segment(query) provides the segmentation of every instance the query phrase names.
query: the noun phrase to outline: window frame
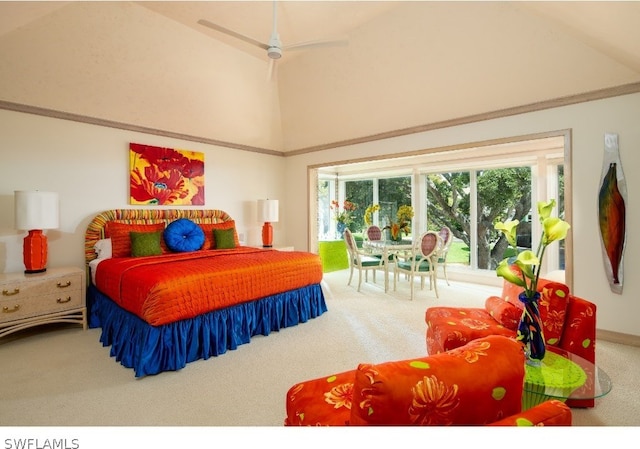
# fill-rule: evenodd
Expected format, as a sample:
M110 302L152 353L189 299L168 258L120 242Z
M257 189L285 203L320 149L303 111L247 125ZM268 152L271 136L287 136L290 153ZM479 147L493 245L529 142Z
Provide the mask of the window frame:
M426 213L426 190L422 188L425 174L446 171L462 171L465 167L470 170L506 167L528 165L538 168L532 171L532 205L540 199L558 198L557 177L557 168L560 161L564 171L564 194L565 220L571 222L572 211L571 202L571 130L555 132L501 139L477 143L470 143L452 147L436 148L399 155L381 156L377 158L330 163L308 167L311 177L328 177L334 180L338 192L344 192L344 181L365 179L374 180L374 200L377 196L376 179L403 176L412 176L412 205L417 213L413 223L414 235L426 230L426 221L419 219ZM565 282L570 286L572 281L572 235L571 229L565 241ZM532 238L539 239L540 231L536 208L532 207ZM310 249L317 248L318 235L314 235L314 227L310 225L309 234ZM558 263L556 255L549 255L545 262L551 266ZM473 232L470 239L473 252L477 243ZM310 200L313 201L315 186L310 190ZM476 206L472 197L472 207ZM484 162L480 168L479 161Z

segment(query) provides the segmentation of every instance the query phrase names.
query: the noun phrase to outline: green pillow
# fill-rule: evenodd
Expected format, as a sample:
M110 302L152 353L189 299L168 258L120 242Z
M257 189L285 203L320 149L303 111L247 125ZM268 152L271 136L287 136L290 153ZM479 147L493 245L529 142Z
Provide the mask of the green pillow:
M214 229L213 231L216 249L228 249L235 248L234 230L232 227L228 229Z
M162 231L156 232L130 232L131 246L131 255L134 257L150 256L162 254L161 241Z

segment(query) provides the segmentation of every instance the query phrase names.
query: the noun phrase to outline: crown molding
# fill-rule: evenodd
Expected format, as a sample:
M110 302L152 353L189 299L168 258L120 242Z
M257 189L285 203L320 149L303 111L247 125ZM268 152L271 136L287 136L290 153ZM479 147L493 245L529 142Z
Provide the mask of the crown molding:
M196 136L120 122L34 106L0 100L0 109L37 115L119 129L201 143L233 149L283 157L289 157L347 146L360 144L462 125L549 109L640 92L640 82L632 83L549 100L452 119L350 139L307 147L286 152Z
M88 116L34 106L15 103L0 100L0 109L8 110L60 119L124 130L195 142L207 144L245 151L278 156L284 156L284 152L251 146L185 134L164 130L146 127Z

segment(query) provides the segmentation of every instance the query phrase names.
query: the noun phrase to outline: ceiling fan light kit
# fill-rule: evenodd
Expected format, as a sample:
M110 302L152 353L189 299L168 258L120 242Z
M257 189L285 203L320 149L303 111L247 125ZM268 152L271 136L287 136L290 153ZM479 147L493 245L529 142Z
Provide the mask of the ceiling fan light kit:
M272 59L278 59L282 57L282 45L279 36L275 27L275 15L274 17L274 29L268 44L267 53L268 57ZM274 6L275 8L275 3Z
M283 46L280 40L277 28L277 11L276 0L273 3L273 30L268 43L264 43L249 37L228 29L202 18L197 22L202 25L241 40L257 47L267 50L267 56L272 60L280 59L283 55ZM337 40L323 40L307 42L284 46L288 50L300 50L324 46L329 46L344 45L347 41L344 39Z
M282 49L274 46L275 47L269 47L267 50L267 54L269 58L274 59L278 59L282 57Z

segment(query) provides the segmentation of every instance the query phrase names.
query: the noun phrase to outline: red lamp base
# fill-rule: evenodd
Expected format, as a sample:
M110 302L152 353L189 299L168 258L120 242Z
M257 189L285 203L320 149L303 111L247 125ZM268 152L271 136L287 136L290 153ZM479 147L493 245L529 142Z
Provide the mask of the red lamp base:
M41 273L46 271L46 266L48 253L47 242L47 237L42 232L42 230L29 230L28 235L24 238L23 253L23 260L25 267L25 273L29 274L34 273Z
M263 246L264 248L268 248L272 247L273 241L273 228L270 222L265 222L262 229L262 238Z

